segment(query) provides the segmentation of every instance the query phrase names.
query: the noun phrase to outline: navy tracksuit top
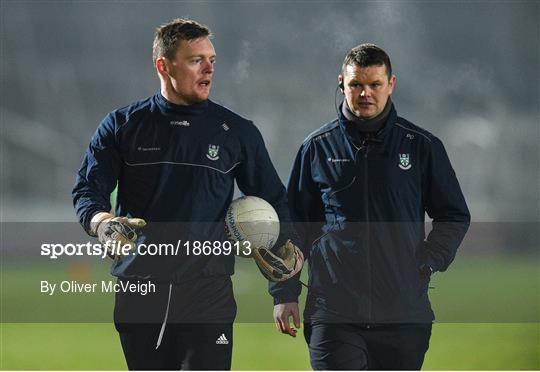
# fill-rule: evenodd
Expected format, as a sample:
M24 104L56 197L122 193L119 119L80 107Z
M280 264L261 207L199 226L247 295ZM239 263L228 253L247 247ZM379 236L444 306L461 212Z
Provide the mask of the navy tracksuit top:
M273 205L282 221L290 221L285 189L272 164L260 133L252 122L209 100L189 106L181 106L170 103L160 93L115 111L106 116L93 136L78 174L72 194L79 221L88 233L92 216L97 212L110 210L110 194L118 184L115 215L144 218L149 224L140 231L138 243L150 244L183 241L226 241L223 224L226 211L233 197L235 179L243 194L261 197ZM116 258L112 267L112 274L118 277L180 282L201 276L230 275L234 270L234 255L188 255L183 248L177 256L144 256L134 255ZM285 226L276 247L291 235Z
M391 323L428 322L434 319L427 293L429 277L418 268L426 265L437 271L444 271L452 261L470 223L470 215L458 182L442 143L438 138L398 116L393 105L387 123L375 134L363 134L339 112L339 118L325 125L310 135L301 146L294 164L288 186L288 195L292 218L298 222L297 229L305 255L309 260L309 288L305 314L306 320L315 319L330 321L370 323ZM296 277L286 283L270 284L270 291L276 303L296 301L300 292L300 285ZM425 237L425 212L433 219L433 230Z

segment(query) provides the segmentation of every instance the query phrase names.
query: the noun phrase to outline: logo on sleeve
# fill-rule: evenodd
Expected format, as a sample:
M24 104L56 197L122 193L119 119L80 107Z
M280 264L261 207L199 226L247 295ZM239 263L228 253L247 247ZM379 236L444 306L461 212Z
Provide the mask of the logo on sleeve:
M170 125L172 126L185 127L189 127L190 125L190 123L188 121L184 120L182 121L170 121Z
M208 153L206 154L207 158L213 161L215 161L219 159L219 146L210 144L208 149Z
M327 160L328 162L333 163L346 163L351 161L351 159L348 159L334 158L329 157Z
M400 152L399 157L399 162L398 166L403 170L409 170L412 166L410 162L410 157L408 153L406 154L401 154Z
M137 146L137 151L141 151L145 152L152 151L159 151L162 149L159 147L145 147L139 146L138 148Z

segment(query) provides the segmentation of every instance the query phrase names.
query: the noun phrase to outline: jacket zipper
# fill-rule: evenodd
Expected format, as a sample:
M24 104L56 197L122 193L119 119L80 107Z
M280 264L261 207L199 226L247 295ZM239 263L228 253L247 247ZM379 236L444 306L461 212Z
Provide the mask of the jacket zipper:
M369 146L367 143L368 139L367 138L363 140L361 147L363 148L364 178L364 205L365 207L364 214L366 226L365 242L367 251L368 275L368 322L371 323L372 321L372 273L370 251L370 224L369 213L368 172L368 158Z

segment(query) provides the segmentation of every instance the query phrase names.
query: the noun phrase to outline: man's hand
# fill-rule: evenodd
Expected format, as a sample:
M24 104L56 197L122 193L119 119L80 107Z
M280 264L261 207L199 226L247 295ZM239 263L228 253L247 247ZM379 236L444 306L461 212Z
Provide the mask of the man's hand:
M300 328L300 320L298 303L294 302L286 303L279 304L274 306L273 314L275 322L277 328L281 333L288 334L295 338L298 330L290 326L290 317L292 316L295 328Z
M269 280L275 282L283 281L288 279L300 272L303 266L304 258L301 250L297 247L289 240L282 246L278 249L276 254L272 253L268 248L255 248L253 254L253 258L262 274Z
M102 212L97 214L92 218L91 227L91 233L96 236L101 243L106 247L110 247L111 243L116 243L123 247L127 245L131 246L132 250L135 246L135 243L137 236L135 229L143 228L147 223L142 219L138 218L116 217L109 213Z

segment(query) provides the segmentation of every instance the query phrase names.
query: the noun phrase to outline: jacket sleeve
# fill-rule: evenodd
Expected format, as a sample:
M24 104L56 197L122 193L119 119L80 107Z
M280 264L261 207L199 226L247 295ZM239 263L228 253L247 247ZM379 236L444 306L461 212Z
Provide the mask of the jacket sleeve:
M291 239L297 246L298 238L290 222L291 220L288 208L286 190L277 173L271 161L262 137L258 129L250 122L248 137L250 140L246 140L244 146L245 157L240 165L236 175L236 180L239 188L243 194L260 197L270 203L276 211L280 220L280 236L274 247L276 249L285 243L286 239Z
M419 263L428 265L435 271L445 271L453 260L470 224L470 214L455 173L442 143L439 139L433 137L424 183L424 195L423 195L425 210L433 220L433 227L427 238L422 244L419 250Z
M72 193L73 202L79 221L87 233L90 234L90 223L93 215L99 211L111 211L110 195L116 186L118 178L120 166L120 156L116 145L115 136L115 123L112 115L108 115L100 124L92 137L81 167L77 173L76 180Z
M310 148L306 143L300 149L296 157L291 173L288 184L288 198L291 214L294 224L296 230L299 235L299 246L303 253L306 260L308 260L311 246L313 241L320 230L320 224L323 219L323 208L319 190L312 179L311 172L311 161L309 152ZM270 283L269 290L274 299L274 304L290 302L298 302L298 298L301 292L301 286L299 281L300 273L284 282L276 283Z
M296 157L291 173L288 184L288 199L292 217L295 222L296 229L299 235L304 254L308 256L312 243L320 234L320 229L324 219L324 208L321 197L321 193L315 182L313 181L311 161L311 155L312 147L307 141L300 149Z
M245 158L239 168L237 175L237 183L240 189L244 194L260 197L269 202L275 209L280 220L280 236L274 247L276 249L283 245L288 238L296 245L299 246L299 240L291 221L287 200L286 190L273 166L261 135L257 128L250 122L249 139L244 145L247 146ZM296 293L300 293L300 284L297 277L293 277L276 287L276 283L269 282L269 290L272 295L283 295L286 301L290 298L289 292Z

